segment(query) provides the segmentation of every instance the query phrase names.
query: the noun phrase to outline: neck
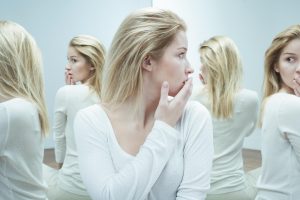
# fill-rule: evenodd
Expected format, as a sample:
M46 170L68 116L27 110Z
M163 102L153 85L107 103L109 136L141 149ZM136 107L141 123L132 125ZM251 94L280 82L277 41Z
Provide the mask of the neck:
M279 91L279 92L284 93L292 94L295 95L294 90L291 88L284 85L283 85Z
M146 127L150 124L153 124L154 120L154 115L158 105L159 101L159 94L157 94L157 90L154 89L156 88L151 88L151 84L147 84L144 80L142 93L140 99L134 98L130 98L127 100L122 104L116 108L113 109L107 108L107 112L110 118L121 122L121 121L125 123L133 123L137 126L143 128L141 127Z

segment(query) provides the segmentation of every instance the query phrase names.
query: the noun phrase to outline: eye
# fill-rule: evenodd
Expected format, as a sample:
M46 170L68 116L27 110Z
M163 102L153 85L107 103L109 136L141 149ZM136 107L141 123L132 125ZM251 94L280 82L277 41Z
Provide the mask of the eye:
M296 59L292 57L288 57L287 56L286 61L290 63L294 63Z
M73 58L72 58L71 57L70 62L73 64L77 62L77 60Z
M181 58L181 59L185 57L185 52L180 53L179 56L178 54L179 58Z

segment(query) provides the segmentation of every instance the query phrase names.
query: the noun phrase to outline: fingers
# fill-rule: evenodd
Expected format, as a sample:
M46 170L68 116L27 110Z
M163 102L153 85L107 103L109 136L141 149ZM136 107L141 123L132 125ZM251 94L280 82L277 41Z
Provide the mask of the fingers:
M185 83L183 87L176 96L175 95L173 102L174 100L177 101L183 101L183 103L186 103L190 96L191 96L193 84L192 86L192 80L190 77L186 83Z
M296 96L300 96L300 83L296 80L298 79L294 79L293 82L295 86L294 88L294 92Z
M174 98L173 100L169 102L168 100L169 86L168 82L164 81L161 88L161 94L158 107L157 108L155 114L155 118L159 120L163 121L171 126L175 126L178 120L181 116L187 102L191 94L192 88L192 79L189 79L184 85L182 89L179 92Z
M72 72L69 71L71 70L65 70L65 84L70 85L74 84L72 77Z
M161 93L160 100L159 104L167 104L168 102L168 101L169 85L167 81L164 81L161 88Z
M202 84L205 85L206 84L203 76L202 73L199 73L199 78Z

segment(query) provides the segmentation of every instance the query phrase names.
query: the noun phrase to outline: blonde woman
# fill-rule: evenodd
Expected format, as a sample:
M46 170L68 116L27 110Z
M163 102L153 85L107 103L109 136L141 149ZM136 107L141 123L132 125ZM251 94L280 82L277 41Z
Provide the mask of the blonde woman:
M205 108L196 102L187 103L192 89L192 80L188 78L193 71L186 57L187 50L186 25L177 15L169 11L151 8L134 11L123 21L115 35L105 64L101 94L101 104L95 105L82 110L78 113L75 122L75 132L78 148L80 172L83 180L92 199L121 200L156 200L195 199L204 200L209 187L211 163L213 153L211 120L209 114ZM173 96L172 100L168 102L168 95Z
M258 96L256 92L242 88L242 65L238 50L234 42L229 38L225 36L215 36L202 43L199 50L202 65L201 67L200 80L202 80L203 88L193 95L192 99L197 100L205 105L211 113L213 120L214 154L213 165L211 177L211 188L207 197L208 200L250 200L255 198L255 180L250 179L245 173L243 167L242 149L244 138L252 133L256 126L258 107Z
M267 50L265 54L264 76L263 89L262 124L262 172L257 184L258 192L256 200L298 200L300 197L300 125L299 121L300 105L300 98L295 95L297 88L299 89L294 79L300 76L300 25L295 25L288 28L276 36Z
M83 200L90 199L82 182L78 167L77 152L74 136L74 131L73 126L74 118L78 110L89 106L99 102L102 69L104 64L104 54L105 54L103 45L94 37L86 35L80 35L75 37L70 41L68 51L68 67L70 68L72 75L72 80L75 82L79 82L82 84L72 85L66 85L59 89L56 95L55 102L54 122L53 127L55 143L55 153L56 161L58 164L59 171L47 168L46 178L49 186L48 196L49 200L62 200L66 199L79 200Z
M48 131L49 128L44 93L44 85L42 73L42 62L40 52L34 39L22 26L10 21L0 21L0 131L0 193L1 199L10 200L42 200L46 199L46 184L43 180L42 164L43 160L44 148L43 144L44 136Z

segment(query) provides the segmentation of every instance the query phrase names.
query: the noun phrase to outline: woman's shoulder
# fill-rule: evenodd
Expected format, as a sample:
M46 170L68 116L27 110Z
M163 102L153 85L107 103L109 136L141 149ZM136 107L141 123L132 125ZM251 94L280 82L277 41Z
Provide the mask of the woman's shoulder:
M80 115L92 116L97 115L101 115L99 116L106 114L102 112L104 112L104 111L101 105L102 104L96 103L98 104L94 104L79 110L78 113L82 114Z
M110 123L109 119L101 105L102 104L96 104L89 106L78 111L76 115L74 123L74 127L77 129L83 129L85 133L89 129L93 130L95 131L91 131L91 135L100 133L100 132L105 134L103 135L107 135L110 131Z
M258 95L256 91L251 90L247 89L242 89L236 94L235 98L236 110L242 110L246 109L247 110L252 109L256 110L258 109L259 101Z
M98 95L92 91L90 90L89 86L85 85L66 85L58 89L57 93L55 98L57 102L60 102L60 104L65 106L66 108L71 103L73 104L78 102L79 103L88 102L95 103L100 101Z
M299 97L295 95L284 93L276 93L269 97L269 98L266 103L266 112L265 110L266 116L267 116L271 119L272 119L276 118L278 125L283 131L290 131L293 127L296 128L299 133L299 124L300 102L300 97Z
M34 103L24 98L18 97L14 98L13 98L1 103L1 105L7 108L7 109L14 110L18 110L20 112L24 111L25 112L31 110L36 110L36 107Z
M258 102L258 95L256 91L244 88L240 90L237 94L237 98L240 98L245 100L249 102Z
M210 118L210 114L206 107L202 104L197 101L193 100L189 100L184 110L183 117L184 119L191 118L197 118L199 120L203 119Z
M3 107L6 111L8 114L9 119L15 123L20 123L27 120L28 121L32 116L37 117L38 115L38 110L35 104L32 102L23 98L17 97L18 98L13 98L9 100L2 103L1 102L1 107Z
M279 93L272 95L269 100L270 104L274 106L278 107L281 113L287 113L285 114L297 112L299 115L300 111L300 97L297 96L292 94L282 93Z
M77 118L81 121L89 122L97 124L103 124L103 122L107 121L107 116L101 105L102 104L96 103L98 104L94 104L79 110L76 117Z
M67 93L68 95L73 94L77 94L83 92L88 92L89 90L89 86L82 84L78 85L65 85L59 88L57 92L57 94L65 94Z

